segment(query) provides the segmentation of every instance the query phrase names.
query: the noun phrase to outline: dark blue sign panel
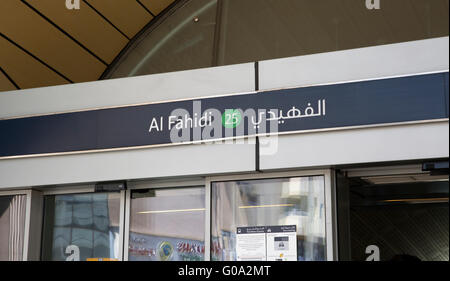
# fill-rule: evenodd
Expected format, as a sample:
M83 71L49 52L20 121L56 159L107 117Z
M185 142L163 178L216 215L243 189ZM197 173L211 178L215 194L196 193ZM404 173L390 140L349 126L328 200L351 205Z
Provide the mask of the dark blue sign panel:
M0 120L0 157L6 157L112 149L208 141L233 137L283 133L320 129L325 129L448 118L448 72L442 73L330 85L277 90L173 102L161 103L32 117Z

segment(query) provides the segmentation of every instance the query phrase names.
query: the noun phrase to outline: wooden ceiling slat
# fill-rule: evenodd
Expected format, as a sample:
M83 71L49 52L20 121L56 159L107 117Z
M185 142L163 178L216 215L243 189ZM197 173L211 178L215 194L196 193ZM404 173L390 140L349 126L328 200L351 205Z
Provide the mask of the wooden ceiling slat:
M104 64L51 24L22 2L17 0L0 0L0 32L25 49L47 63L67 77L76 82L81 82L97 80L106 68Z
M130 38L134 37L153 17L135 1L125 0L85 0L123 32Z
M2 37L0 37L0 64L2 68L20 88L28 88L41 87L53 85L67 84L69 82L41 63L14 45Z
M175 1L173 0L140 0L142 4L146 6L154 15L158 15L160 13L172 3Z
M81 6L79 10L70 10L66 8L65 3L60 3L53 0L25 0L28 3L48 18L55 24L69 34L81 44L99 57L104 61L109 64L123 48L128 43L128 39L125 37L84 2L80 2Z
M5 91L17 90L17 89L1 71L0 72L0 92Z

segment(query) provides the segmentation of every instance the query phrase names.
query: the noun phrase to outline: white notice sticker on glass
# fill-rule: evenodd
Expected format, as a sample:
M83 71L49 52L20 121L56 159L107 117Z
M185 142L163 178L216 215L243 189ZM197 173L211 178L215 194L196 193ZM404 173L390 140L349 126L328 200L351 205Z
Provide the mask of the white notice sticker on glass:
M297 244L296 229L296 225L287 225L285 226L267 226L266 232L267 246L267 261L297 261Z
M237 227L236 244L236 253L237 261L266 261L266 238L265 227Z

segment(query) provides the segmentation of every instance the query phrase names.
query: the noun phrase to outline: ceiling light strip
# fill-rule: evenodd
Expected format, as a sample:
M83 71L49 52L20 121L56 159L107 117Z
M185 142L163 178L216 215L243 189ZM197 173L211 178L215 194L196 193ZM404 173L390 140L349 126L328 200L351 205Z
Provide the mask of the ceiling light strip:
M280 207L291 207L295 205L293 204L276 204L274 205L263 205L247 206L239 206L239 209L258 208L263 208Z
M198 208L196 209L181 209L165 210L147 211L138 212L138 214L152 214L167 213L184 212L188 212L203 211L206 209L204 208Z

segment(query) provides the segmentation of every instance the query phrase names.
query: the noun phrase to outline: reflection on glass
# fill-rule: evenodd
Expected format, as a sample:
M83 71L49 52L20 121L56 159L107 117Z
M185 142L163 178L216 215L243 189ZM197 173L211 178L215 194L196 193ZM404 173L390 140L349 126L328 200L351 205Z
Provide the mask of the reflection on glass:
M204 260L204 236L205 202L204 188L181 188L141 190L132 191L130 218L129 257L129 261L187 261Z
M316 176L312 177L302 177L275 179L217 182L212 183L212 195L211 202L212 206L211 231L211 260L219 260L232 261L236 260L236 227L254 226L297 225L297 260L326 260L325 238L324 176Z
M382 1L380 10L368 10L365 4L366 1L328 0L313 1L309 0L248 0L244 1L230 0L222 0L222 7L220 43L218 50L219 65L223 65L328 52L418 40L445 36L449 36L449 22L448 0L428 0L412 1L408 0Z
M42 256L43 260L68 261L105 260L115 260L119 259L119 226L120 204L120 193L103 193L99 194L85 194L65 195L45 196L44 232Z
M4 196L0 197L0 261L18 261L22 260L23 256L24 231L25 223L26 201L26 195L16 195L14 196Z
M145 36L131 49L127 55L127 59L117 65L111 78L123 77L166 72L197 68L208 67L212 66L213 56L214 35L217 0L197 0L190 1L177 10L167 18L163 19L163 23L156 25L150 32L152 36Z
M449 36L449 0L406 0L382 1L380 10L371 10L367 8L364 0L353 1L343 0L322 0L318 1L304 0L191 0L175 6L168 17L162 19L144 34L136 42L111 70L106 77L113 78L167 72L213 66L235 64L287 57L313 54L441 37Z

